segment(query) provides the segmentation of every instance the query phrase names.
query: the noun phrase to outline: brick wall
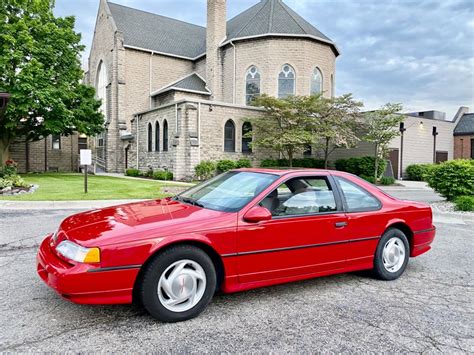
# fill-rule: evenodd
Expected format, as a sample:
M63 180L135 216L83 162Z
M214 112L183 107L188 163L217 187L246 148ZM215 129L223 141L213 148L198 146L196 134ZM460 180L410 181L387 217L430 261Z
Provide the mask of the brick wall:
M474 156L471 156L472 148L472 143L474 139L474 135L467 135L465 136L455 136L454 139L454 159L474 159Z

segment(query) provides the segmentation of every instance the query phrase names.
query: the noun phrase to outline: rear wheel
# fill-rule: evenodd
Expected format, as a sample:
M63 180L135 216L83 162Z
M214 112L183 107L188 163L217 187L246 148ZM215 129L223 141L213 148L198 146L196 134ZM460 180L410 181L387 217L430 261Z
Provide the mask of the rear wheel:
M374 273L379 279L386 280L394 280L400 277L405 270L408 263L410 253L409 244L406 235L398 229L389 229L384 234L380 240L376 251L374 263Z
M187 320L195 317L201 313L210 302L216 288L216 273L213 263L207 254L200 249L192 246L183 245L170 248L156 256L144 271L140 291L140 296L144 307L155 318L164 322L175 322Z

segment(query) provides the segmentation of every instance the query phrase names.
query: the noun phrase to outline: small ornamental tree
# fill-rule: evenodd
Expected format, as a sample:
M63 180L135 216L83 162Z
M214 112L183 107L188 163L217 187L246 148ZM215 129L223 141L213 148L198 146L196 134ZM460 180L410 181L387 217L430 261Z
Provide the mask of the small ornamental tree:
M314 125L314 118L304 114L306 108L308 104L308 97L291 96L281 99L265 95L254 98L253 105L262 107L265 111L264 116L248 118L252 124L253 130L252 134L253 140L252 145L258 147L264 147L281 153L287 157L289 162L289 166L292 167L295 154L303 152L307 146L315 143L315 138L312 132L312 128Z
M351 94L347 94L339 97L325 98L320 96L315 100L311 101L315 104L308 113L316 118L313 129L318 142L323 153L325 164L325 169L328 169L329 158L336 148L354 148L359 140L358 134L361 128L361 116L360 109L363 105L362 103L354 100Z
M74 31L75 17L56 18L53 14L54 0L2 0L2 9L0 13L0 91L11 94L7 110L0 120L0 160L3 165L9 154L9 147L12 142L20 138L29 141L39 140L52 134L68 135L77 132L93 135L103 131L103 116L99 111L100 101L96 99L94 89L81 83L83 75L80 62L80 55L84 48L80 43L81 36Z
M399 124L404 120L404 116L398 113L402 110L402 104L392 104L388 103L380 108L379 110L367 112L365 117L364 124L366 132L364 139L366 141L374 144L374 154L375 160L374 177L376 182L382 174L384 171L379 171L380 161L386 158L388 154L388 145L394 138L400 135Z

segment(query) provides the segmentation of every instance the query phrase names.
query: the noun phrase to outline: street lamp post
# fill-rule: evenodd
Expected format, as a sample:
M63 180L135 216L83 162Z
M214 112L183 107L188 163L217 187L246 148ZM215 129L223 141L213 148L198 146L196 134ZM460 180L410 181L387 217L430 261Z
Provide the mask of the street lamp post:
M404 123L405 122L400 122L400 125L399 130L401 134L401 138L400 155L400 162L399 177L402 181L403 179L403 158L404 140L404 133L406 130Z
M432 130L433 140L433 163L436 164L436 146L437 136L439 133L436 126L434 126Z

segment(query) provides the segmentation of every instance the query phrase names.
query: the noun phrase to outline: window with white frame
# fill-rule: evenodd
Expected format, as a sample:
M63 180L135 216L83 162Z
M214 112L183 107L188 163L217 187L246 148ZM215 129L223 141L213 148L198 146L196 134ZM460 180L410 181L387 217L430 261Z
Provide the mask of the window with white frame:
M317 66L313 71L312 75L311 84L311 95L316 95L322 93L323 89L323 85L322 74L319 68Z
M261 85L261 77L257 67L256 66L252 66L247 70L246 77L246 105L250 105L254 99L256 97L260 95Z
M296 74L294 68L288 64L284 64L278 78L278 98L284 98L295 94L295 86Z

